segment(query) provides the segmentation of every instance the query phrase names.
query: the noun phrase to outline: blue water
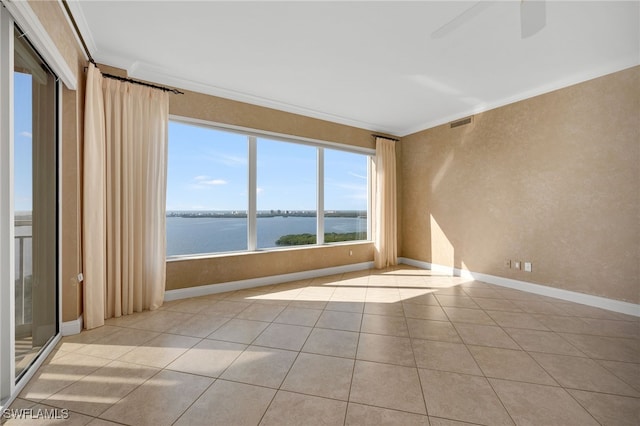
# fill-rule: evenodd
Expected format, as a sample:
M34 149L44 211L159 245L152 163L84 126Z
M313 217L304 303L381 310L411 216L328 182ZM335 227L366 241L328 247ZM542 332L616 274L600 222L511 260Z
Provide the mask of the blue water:
M167 256L237 251L247 250L247 218L185 218L172 216L166 218L167 244ZM257 240L258 248L266 248L277 247L275 243L278 238L286 234L316 233L316 217L285 217L284 216L257 218ZM325 232L345 233L350 232L367 232L367 218L326 217L325 222Z

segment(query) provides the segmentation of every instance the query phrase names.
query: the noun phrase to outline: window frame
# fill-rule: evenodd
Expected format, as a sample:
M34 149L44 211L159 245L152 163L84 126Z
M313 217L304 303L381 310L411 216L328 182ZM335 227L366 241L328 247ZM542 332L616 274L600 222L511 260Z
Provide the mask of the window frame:
M194 258L214 257L244 253L291 250L302 248L368 243L372 242L372 165L375 155L374 149L284 134L205 120L201 119L170 114L169 122L200 127L207 129L239 134L246 136L248 144L248 192L247 215L247 249L238 251L226 251L191 254L182 254L166 256L166 261ZM280 142L284 142L315 147L316 151L316 243L299 246L273 247L258 248L257 241L257 147L259 138ZM324 185L324 148L367 156L367 239L332 243L325 243L324 238Z

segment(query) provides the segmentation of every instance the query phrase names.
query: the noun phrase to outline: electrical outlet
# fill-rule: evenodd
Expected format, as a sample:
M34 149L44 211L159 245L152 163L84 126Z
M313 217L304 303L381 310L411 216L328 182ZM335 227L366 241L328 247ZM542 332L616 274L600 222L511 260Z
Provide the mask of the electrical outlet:
M513 266L514 269L519 270L521 269L521 262L519 261L514 261Z
M504 267L508 269L511 268L511 260L507 259L504 262Z
M527 272L531 272L532 270L532 263L530 262L524 262L524 271Z

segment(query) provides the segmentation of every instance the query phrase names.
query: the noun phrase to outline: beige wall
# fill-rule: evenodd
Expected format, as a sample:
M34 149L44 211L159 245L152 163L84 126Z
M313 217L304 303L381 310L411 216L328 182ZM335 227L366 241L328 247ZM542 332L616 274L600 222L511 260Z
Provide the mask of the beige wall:
M61 250L60 254L62 295L62 321L75 321L82 312L82 287L77 281L77 274L82 271L81 248L81 221L80 216L81 194L81 170L80 166L84 96L84 77L83 68L86 64L80 47L74 37L73 32L66 20L58 2L29 1L31 7L78 79L78 90L72 91L65 88L61 89L62 105L61 117L62 127L60 168Z
M198 93L186 91L184 95L171 95L170 106L170 114L200 119L209 121L296 136L368 148L375 148L375 142L370 131L290 113Z
M303 247L290 250L278 250L236 254L180 261L181 260L167 261L167 290L190 287L285 274L317 269L341 266L364 262L371 262L373 258L373 244L369 242L316 247Z
M60 254L62 285L62 311L63 321L71 321L77 319L82 313L82 286L78 283L77 276L82 270L81 245L81 188L80 184L81 136L81 124L83 101L79 91L70 91L66 89L62 93L63 99L62 153L60 161L61 198L61 243L62 249Z
M28 0L30 6L53 41L60 53L76 76L80 78L80 74L82 74L82 68L78 69L77 65L79 60L82 55L82 51L74 35L75 33L68 23L65 17L65 13L62 9L61 2L59 1Z
M480 114L475 116L473 124L453 129L444 125L405 137L401 142L401 179L403 183L400 200L402 207L401 255L409 258L636 303L640 301L640 68L630 69ZM503 267L506 259L533 262L533 273Z

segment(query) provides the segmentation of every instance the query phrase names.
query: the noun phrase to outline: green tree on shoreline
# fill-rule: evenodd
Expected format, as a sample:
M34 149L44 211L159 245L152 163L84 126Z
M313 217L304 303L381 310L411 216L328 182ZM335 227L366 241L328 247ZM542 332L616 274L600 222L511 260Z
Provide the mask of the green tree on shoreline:
M290 234L282 236L276 241L276 245L281 246L288 246L303 245L316 244L316 234L304 233L302 234ZM339 233L331 232L333 233L325 233L325 237L324 241L328 243L350 241L366 239L366 234L361 232Z

